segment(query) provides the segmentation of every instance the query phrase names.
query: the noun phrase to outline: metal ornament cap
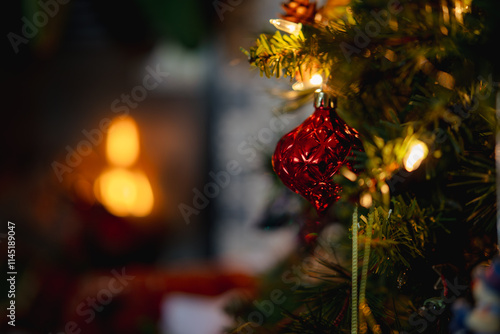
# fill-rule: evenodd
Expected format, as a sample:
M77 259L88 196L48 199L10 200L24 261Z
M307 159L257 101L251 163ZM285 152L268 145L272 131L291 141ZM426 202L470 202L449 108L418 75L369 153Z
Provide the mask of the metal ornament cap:
M336 107L336 98L320 89L317 89L314 93L314 104L315 108L328 108L335 109Z

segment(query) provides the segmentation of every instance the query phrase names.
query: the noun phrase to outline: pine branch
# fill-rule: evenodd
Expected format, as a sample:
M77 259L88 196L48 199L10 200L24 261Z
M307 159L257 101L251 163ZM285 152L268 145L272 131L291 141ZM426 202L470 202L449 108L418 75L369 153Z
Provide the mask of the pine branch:
M260 74L269 78L272 77L280 78L281 76L288 77L295 77L296 72L299 71L301 64L305 61L308 56L304 50L305 46L305 37L301 31L296 35L282 35L278 30L272 37L265 34L261 34L255 45L248 51L244 50L245 54L249 57L250 64L260 69Z

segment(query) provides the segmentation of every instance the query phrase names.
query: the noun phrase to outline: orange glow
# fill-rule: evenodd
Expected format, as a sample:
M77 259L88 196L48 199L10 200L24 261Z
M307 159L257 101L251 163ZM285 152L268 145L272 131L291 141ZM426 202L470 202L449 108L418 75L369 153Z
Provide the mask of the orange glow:
M120 168L113 168L102 173L96 182L96 186L95 190L97 196L109 212L117 216L130 216L143 217L149 215L153 209L154 199L152 189L149 181L145 174L140 171L131 171Z
M111 214L122 217L127 216L144 217L148 215L152 212L154 204L154 197L151 185L147 176L139 168L131 169L132 166L137 163L140 151L139 138L139 132L136 123L132 118L127 116L114 119L111 124L108 133L106 141L106 157L111 167L101 173L94 185L94 192L96 197Z
M106 156L110 164L121 167L129 167L135 163L139 154L139 136L137 126L134 120L130 117L123 117L121 118L115 118L112 122L109 128L106 144Z

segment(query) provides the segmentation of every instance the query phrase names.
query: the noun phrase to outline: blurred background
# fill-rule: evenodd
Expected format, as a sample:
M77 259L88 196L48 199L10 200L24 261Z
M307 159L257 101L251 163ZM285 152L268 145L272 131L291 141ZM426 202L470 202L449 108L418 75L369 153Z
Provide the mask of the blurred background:
M0 331L4 333L218 333L231 322L221 309L232 295L255 288L255 276L276 263L294 247L297 229L293 225L280 229L269 229L270 200L277 197L269 158L279 137L304 120L302 115L289 116L277 131L272 110L280 101L268 93L277 82L260 78L257 71L251 71L240 47L249 48L260 31L274 31L268 22L280 12L280 1L210 0L23 0L4 4L1 75L0 206L0 251L2 276L8 276L7 221L15 223L16 316L14 328L4 314L9 303L7 281L2 279ZM293 200L286 203L293 212Z

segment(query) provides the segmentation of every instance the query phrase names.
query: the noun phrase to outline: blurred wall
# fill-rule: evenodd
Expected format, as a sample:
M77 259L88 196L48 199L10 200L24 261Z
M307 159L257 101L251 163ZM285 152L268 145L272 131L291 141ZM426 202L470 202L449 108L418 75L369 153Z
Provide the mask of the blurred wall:
M272 107L280 102L268 92L275 84L250 71L239 46L250 47L257 33L264 30L272 31L268 21L280 11L279 2L253 1L212 1L128 0L124 1L72 0L23 0L2 11L2 20L5 24L0 83L2 90L0 157L0 218L5 225L9 219L16 223L17 242L16 247L18 329L30 333L57 331L74 320L87 332L156 332L163 294L173 291L217 295L234 286L248 286L248 280L228 274L233 270L251 274L267 269L293 247L295 235L294 227L269 232L256 227L266 216L267 203L274 193L269 157L278 138L301 121L301 116L289 120L281 133L274 132L269 140L259 142L259 133L269 128ZM109 120L127 114L139 125L140 157L135 166L148 176L156 198L153 212L145 217L117 217L104 207L94 190L94 182L108 166L104 144ZM113 270L125 270L137 278L87 326L76 311L85 298L102 291L103 279L113 277ZM232 169L227 185L221 185L220 174ZM216 195L207 195L206 188L215 183L220 187ZM6 260L6 243L0 243L1 257ZM4 318L0 324L2 331L9 329ZM2 295L0 303L3 307L8 301ZM6 226L2 225L0 237L5 235ZM1 289L8 290L4 281Z

